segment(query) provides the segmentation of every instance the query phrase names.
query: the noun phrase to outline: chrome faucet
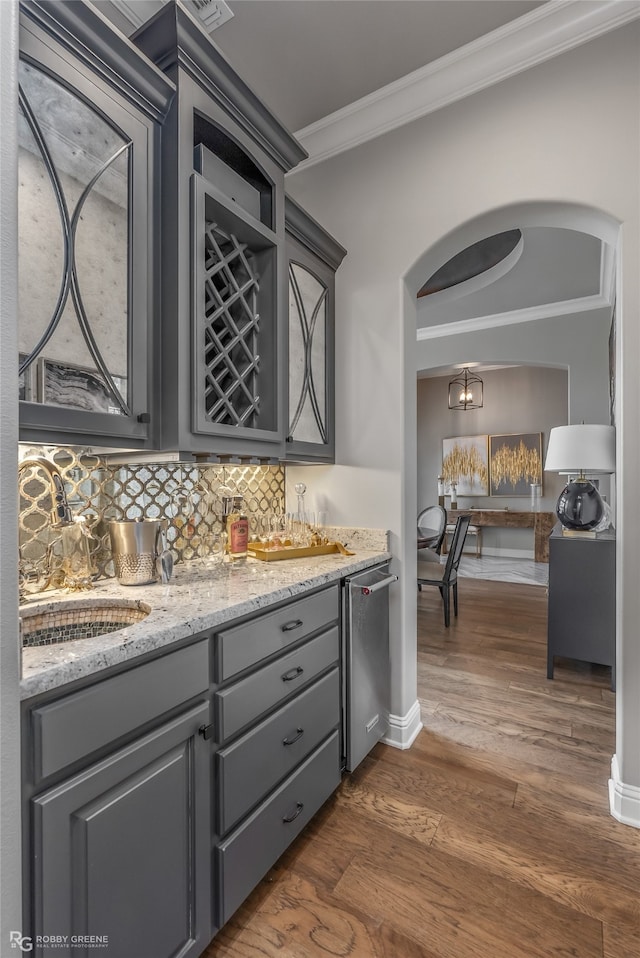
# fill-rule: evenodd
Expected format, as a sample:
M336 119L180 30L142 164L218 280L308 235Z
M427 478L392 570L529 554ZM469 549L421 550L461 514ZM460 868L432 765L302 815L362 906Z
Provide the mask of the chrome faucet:
M26 467L38 467L46 473L49 480L51 503L50 517L52 526L57 527L72 523L72 517L67 499L63 481L59 471L54 463L42 457L29 457L21 461L18 465L18 479Z

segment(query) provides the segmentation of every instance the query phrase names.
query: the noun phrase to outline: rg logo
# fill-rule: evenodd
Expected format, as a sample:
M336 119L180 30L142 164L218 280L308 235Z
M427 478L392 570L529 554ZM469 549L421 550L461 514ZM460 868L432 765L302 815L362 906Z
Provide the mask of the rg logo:
M19 947L24 952L30 952L33 948L33 942L32 938L28 936L23 936L19 931L10 931L9 936L11 947L14 948Z

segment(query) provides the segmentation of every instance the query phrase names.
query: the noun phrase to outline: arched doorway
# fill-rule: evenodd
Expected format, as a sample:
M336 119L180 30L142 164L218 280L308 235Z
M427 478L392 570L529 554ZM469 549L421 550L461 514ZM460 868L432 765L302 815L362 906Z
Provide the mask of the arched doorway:
M430 365L436 367L470 358L541 363L565 362L558 339L537 335L530 348L523 346L522 330L516 320L504 325L498 338L488 332L500 327L496 323L484 325L480 321L461 330L452 329L450 334L434 336L416 345L416 330L418 317L417 294L426 280L458 252L492 234L528 226L536 226L576 230L598 238L615 255L616 279L610 292L613 301L614 290L620 288L620 223L602 211L579 205L544 201L510 205L489 211L461 224L424 252L404 276L403 307L405 326L405 407L407 411L407 436L416 425L415 396L415 381L418 371ZM416 446L406 449L404 481L404 562L409 576L415 562L415 552L412 546L411 524L418 505L416 490ZM633 804L635 791L617 778L617 763L614 755L611 807L613 815L636 825L637 806ZM591 420L604 421L601 405L599 415L581 412L585 407L590 410L588 398L591 391L588 379L574 375L569 406L569 421ZM616 707L617 755L621 750L624 702L620 691ZM618 624L617 652L619 669L624 653L623 638ZM574 353L565 358L570 371L577 361ZM554 317L549 316L546 332L553 328ZM618 459L620 476L622 462L619 437ZM622 525L622 516L618 511L618 523ZM608 377L608 370L603 370L603 376Z

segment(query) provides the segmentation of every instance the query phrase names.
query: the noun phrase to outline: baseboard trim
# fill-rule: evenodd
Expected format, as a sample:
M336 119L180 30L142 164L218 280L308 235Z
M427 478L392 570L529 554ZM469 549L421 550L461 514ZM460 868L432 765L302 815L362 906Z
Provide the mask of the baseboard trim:
M535 557L533 550L527 549L513 549L498 547L485 547L483 544L482 554L491 557L525 559L533 561Z
M387 736L382 739L383 743L400 749L409 749L413 743L422 728L420 704L417 699L408 712L403 716L389 714L389 730Z
M611 815L620 822L640 829L640 787L627 784L621 781L618 766L617 757L614 753L611 764L611 777L609 781L609 798Z

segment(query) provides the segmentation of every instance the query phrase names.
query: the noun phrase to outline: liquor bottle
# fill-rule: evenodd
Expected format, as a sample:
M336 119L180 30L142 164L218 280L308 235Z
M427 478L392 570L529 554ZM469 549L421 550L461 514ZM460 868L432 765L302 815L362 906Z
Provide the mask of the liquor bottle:
M226 515L227 549L230 560L244 559L247 555L247 550L249 530L249 524L248 519L243 510L243 500L242 496L233 496L233 502L232 511Z

